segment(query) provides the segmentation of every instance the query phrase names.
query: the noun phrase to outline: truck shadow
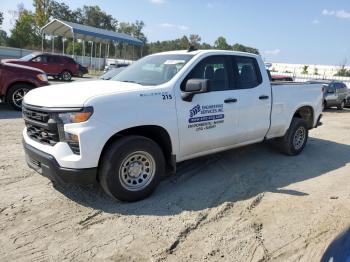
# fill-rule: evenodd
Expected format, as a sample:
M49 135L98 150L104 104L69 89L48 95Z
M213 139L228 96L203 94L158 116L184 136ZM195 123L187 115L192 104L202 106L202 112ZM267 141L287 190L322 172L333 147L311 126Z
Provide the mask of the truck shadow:
M316 138L310 138L304 152L298 156L292 157L280 154L270 147L264 144L260 144L237 149L210 156L184 162L178 165L177 175L167 176L154 194L145 200L134 203L123 203L113 200L104 194L101 189L97 186L87 188L75 186L63 186L55 185L56 189L72 200L82 205L113 214L128 215L147 215L162 216L178 214L184 211L197 211L218 206L226 202L235 202L252 198L264 192L272 192L303 197L307 196L309 192L302 192L283 188L294 183L314 178L343 167L350 162L350 146ZM330 156L335 156L330 162Z
M4 103L0 103L0 120L5 119L14 119L21 118L22 116L22 112L14 109L9 105Z

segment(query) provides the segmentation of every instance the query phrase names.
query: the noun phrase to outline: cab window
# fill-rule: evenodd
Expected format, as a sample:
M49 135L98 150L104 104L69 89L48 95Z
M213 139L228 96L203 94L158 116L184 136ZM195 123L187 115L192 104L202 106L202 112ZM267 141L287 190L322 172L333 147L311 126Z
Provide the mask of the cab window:
M47 56L43 55L39 55L41 56L38 56L32 59L33 62L47 63L48 61Z
M218 91L224 91L232 89L230 86L228 75L229 70L228 69L227 57L223 56L213 56L205 58L196 65L185 79L181 85L181 89L184 90L187 80L192 79L205 79L209 80L209 92Z
M233 67L236 72L237 83L238 89L247 89L254 88L258 86L262 83L262 79L258 64L255 58L250 57L236 56L234 59Z

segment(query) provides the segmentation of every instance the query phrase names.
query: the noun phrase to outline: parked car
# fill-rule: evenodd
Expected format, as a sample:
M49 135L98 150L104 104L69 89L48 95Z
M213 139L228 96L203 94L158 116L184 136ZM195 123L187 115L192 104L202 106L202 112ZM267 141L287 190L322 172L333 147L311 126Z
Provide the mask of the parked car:
M271 75L271 80L274 82L278 81L285 82L292 82L294 81L293 77L281 75Z
M120 63L116 64L112 63L113 64L106 65L104 69L104 73L105 73L112 69L116 68L125 67L129 66L129 64L125 63Z
M155 54L143 58L129 66L110 81L93 81L58 85L31 91L24 99L24 119L26 127L23 133L23 139L27 162L30 168L57 182L85 184L100 183L105 192L114 198L125 201L135 201L145 198L155 190L166 170L176 172L176 163L198 157L275 138L281 149L286 155L297 155L303 151L308 138L308 131L318 126L321 118L323 94L321 84L287 83L271 83L261 57L253 54L230 51L212 50L198 50L196 51L178 51ZM31 112L40 112L41 118L33 121Z
M308 81L308 83L315 83L322 84L324 88L324 108L325 108L337 107L338 110L342 110L345 106L348 94L348 90L347 85L340 81L330 81L324 80L320 81L314 80L312 81Z
M84 66L79 63L78 62L79 68L79 72L78 76L81 77L82 77L86 74L88 74L88 72L89 72L87 67Z
M43 70L48 76L52 76L56 79L61 79L65 81L70 81L73 76L79 76L79 64L75 62L73 58L67 56L55 54L45 53L33 53L18 59L5 59L3 62L23 65L37 68Z
M350 107L350 89L348 89L348 93L345 104L345 107Z
M99 77L99 79L104 80L109 80L117 75L125 69L127 67L120 67L118 68L114 68L109 70L105 73Z
M17 110L21 110L22 106L22 101L27 92L34 88L49 85L48 81L47 76L43 71L35 68L24 66L4 63L0 63L0 97L1 101L9 103Z
M337 82L333 81L333 82L329 84L326 88L325 107L326 108L336 106L338 110L342 110L345 106L346 100L348 94L348 90L345 84L341 82Z

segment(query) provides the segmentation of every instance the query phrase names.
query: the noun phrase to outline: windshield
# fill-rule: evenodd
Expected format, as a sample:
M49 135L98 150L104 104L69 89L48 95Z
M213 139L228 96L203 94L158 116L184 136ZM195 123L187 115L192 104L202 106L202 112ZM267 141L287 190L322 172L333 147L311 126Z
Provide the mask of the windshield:
M171 54L169 55L154 55L148 56L139 60L133 64L129 66L122 72L116 76L111 79L117 81L137 83L143 85L159 85L164 83L172 79L176 74L194 55L185 55Z
M30 55L27 55L19 59L20 60L24 61L28 61L35 57L36 56L32 54L28 54Z
M127 67L121 67L119 68L111 69L104 74L99 77L101 79L105 80L109 80L113 77L114 77L124 70Z

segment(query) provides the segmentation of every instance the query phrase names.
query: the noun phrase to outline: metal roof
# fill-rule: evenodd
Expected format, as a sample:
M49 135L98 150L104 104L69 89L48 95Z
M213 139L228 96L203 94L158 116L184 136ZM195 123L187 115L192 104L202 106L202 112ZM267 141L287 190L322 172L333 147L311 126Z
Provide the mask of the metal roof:
M142 46L144 42L131 36L126 34L116 32L84 25L71 22L64 21L62 20L54 19L43 27L41 29L43 34L73 38L73 33L75 38L80 39L87 41L104 42L112 41L121 42L125 42L132 45Z

